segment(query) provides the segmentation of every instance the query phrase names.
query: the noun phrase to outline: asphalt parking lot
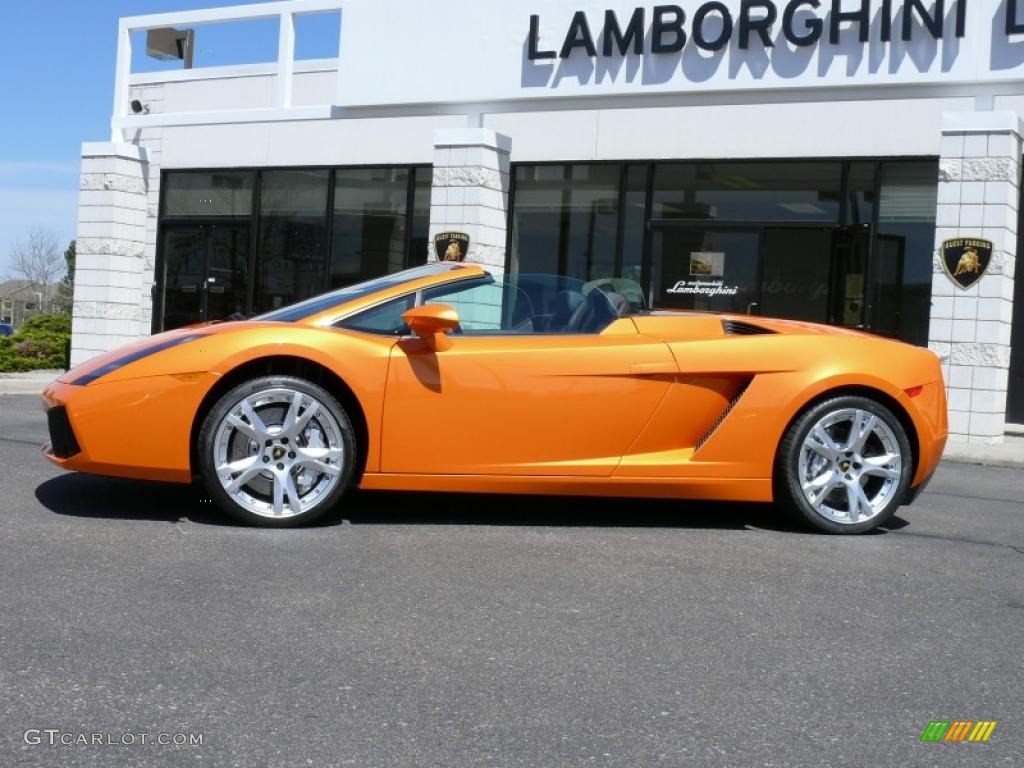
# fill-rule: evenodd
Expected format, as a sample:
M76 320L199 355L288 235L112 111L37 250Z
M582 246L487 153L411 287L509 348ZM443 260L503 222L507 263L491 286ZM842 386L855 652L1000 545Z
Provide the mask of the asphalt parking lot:
M337 517L314 529L270 532L231 525L212 508L201 489L64 474L38 456L46 425L35 396L0 397L0 766L418 766L992 766L1024 764L1024 471L944 463L925 495L882 532L861 538L810 535L779 522L766 506L362 493ZM930 720L998 720L988 744L919 742ZM157 745L159 735L201 740L203 744Z

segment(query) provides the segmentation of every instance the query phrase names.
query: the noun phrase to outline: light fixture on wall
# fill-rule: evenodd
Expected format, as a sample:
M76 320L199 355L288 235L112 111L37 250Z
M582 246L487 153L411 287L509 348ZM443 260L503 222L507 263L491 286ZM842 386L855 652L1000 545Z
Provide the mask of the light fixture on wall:
M133 113L137 115L140 114L149 114L150 110L149 105L143 103L137 99L133 99L130 103L130 107Z

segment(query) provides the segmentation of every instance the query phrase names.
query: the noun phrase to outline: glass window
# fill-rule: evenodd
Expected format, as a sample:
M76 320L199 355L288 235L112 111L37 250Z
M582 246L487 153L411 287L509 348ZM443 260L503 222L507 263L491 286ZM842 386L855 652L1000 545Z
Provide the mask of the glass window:
M429 237L429 227L431 203L432 177L432 167L421 167L414 170L414 200L409 251L406 265L410 267L421 265L426 263L430 254L431 244Z
M624 230L622 239L623 249L620 276L639 282L642 280L642 268L646 219L647 186L649 173L647 165L630 165L627 169L623 226Z
M618 317L632 314L633 307L627 293L634 284L629 281L605 279L587 283L571 278L549 275L517 275L499 280L488 277L424 291L423 304L448 304L459 312L460 327L458 333L470 335L580 334L599 333Z
M919 345L927 345L928 338L938 182L938 165L936 160L924 161L887 161L882 163L874 279L876 330L898 336L904 340Z
M250 216L252 211L253 186L255 176L254 172L219 171L191 172L169 172L164 175L163 216L168 217L213 217Z
M572 165L521 165L516 168L515 207L513 219L512 256L513 271L560 274L587 280L615 276L621 166L608 164L594 165L576 164Z
M548 275L520 274L507 277L509 281L526 294L539 321L536 325L538 330L548 333L564 332L573 313L578 310L584 296L596 288L608 294L619 294L613 298L621 305L629 304L629 311L644 309L646 304L643 290L639 281L623 278L602 278L587 284L572 277Z
M180 248L167 245L165 222L176 227L231 227L236 236L227 250L219 240L203 241L202 254L209 252L210 276L202 275L192 298L194 321L219 318L227 305L231 316L250 312L263 313L291 306L330 287L341 287L428 262L432 171L431 167L379 168L345 169L284 169L191 171L177 170L164 173L160 231L163 264L178 259ZM160 314L154 314L154 331L164 330ZM330 205L333 177L337 180L333 210ZM161 273L157 290L166 294L167 287ZM211 299L196 298L208 293Z
M506 289L505 284L490 279L469 281L464 285L438 287L424 292L424 304L446 304L455 308L459 315L460 329L462 333L471 333L475 331L497 331L511 328L515 324L506 324L504 318L508 298L512 295ZM532 321L532 312L528 306L528 298L518 302L520 318L515 320L528 323Z
M746 163L724 162L658 164L655 169L652 218L756 222L820 222L839 223L842 165L838 162L803 163L790 161Z
M406 335L410 332L401 314L414 306L415 294L410 294L387 302L359 313L339 323L337 327L379 335L398 336Z
M256 276L255 309L259 312L278 308L323 291L326 265L328 170L285 170L264 172L261 177L259 242Z
M652 304L656 308L704 310L749 313L754 310L759 299L759 235L757 231L718 230L707 227L687 227L669 226L655 228L652 232L652 277L654 289Z
M331 288L402 270L406 263L408 186L410 170L406 168L337 169L335 179L333 221L333 241L330 272Z
M833 265L834 231L828 228L766 228L762 236L759 315L824 323L830 320L830 299Z
M847 190L847 203L846 224L855 226L859 225L870 224L873 220L875 201L875 186L876 178L874 162L855 162L850 164L848 175Z

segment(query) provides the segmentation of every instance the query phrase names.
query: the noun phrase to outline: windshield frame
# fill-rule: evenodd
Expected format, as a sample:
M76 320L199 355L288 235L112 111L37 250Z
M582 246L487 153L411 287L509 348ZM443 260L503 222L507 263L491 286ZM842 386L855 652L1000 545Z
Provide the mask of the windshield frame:
M308 298L301 301L248 318L249 321L262 322L303 322L349 303L370 297L374 294L400 288L403 284L447 274L462 269L465 265L459 262L432 262L427 264L374 278Z

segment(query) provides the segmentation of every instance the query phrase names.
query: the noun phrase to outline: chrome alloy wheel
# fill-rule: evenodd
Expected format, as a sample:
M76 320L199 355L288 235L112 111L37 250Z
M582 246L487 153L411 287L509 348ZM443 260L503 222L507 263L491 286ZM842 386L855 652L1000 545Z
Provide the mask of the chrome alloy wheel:
M807 501L817 514L828 520L841 525L852 525L865 522L883 513L900 487L904 465L900 444L891 428L879 415L855 407L828 412L813 425L800 448L798 468L798 482Z
M217 426L213 442L215 475L230 498L249 512L263 517L283 519L308 512L328 497L339 481L342 473L344 454L341 427L328 408L311 395L286 387L274 387L248 395L232 407Z

